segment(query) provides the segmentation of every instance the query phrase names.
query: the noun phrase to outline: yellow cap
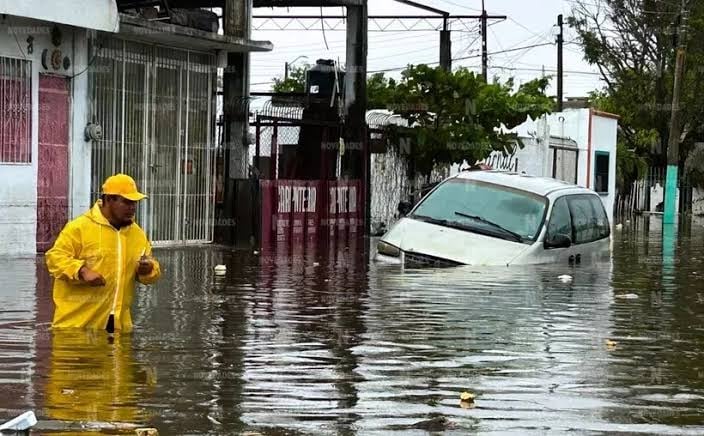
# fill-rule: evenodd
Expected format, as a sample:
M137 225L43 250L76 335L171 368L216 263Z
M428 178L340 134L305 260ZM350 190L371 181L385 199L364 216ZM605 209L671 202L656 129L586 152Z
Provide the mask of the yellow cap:
M133 201L138 201L148 197L138 191L134 179L127 175L123 174L116 174L106 179L102 187L102 193L105 195L118 195Z

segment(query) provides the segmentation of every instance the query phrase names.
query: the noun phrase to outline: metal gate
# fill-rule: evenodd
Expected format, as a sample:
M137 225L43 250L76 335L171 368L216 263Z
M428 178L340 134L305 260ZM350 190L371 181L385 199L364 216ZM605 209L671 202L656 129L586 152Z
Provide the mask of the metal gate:
M213 238L214 192L213 98L216 73L216 60L214 55L145 44L112 38L101 41L90 49L94 60L89 70L91 111L91 121L103 126L103 139L94 142L92 154L92 173L91 194L94 200L99 197L101 185L106 177L119 172L131 175L149 198L140 204L138 221L154 244L211 242Z

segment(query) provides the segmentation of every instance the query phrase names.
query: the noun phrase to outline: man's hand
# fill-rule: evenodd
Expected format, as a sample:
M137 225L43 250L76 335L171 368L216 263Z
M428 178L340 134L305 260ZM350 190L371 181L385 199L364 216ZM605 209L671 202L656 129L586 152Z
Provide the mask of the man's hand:
M81 280L90 286L95 287L104 286L106 282L102 275L98 273L93 271L86 266L82 266L79 271L78 275Z
M137 270L137 274L140 275L147 275L151 273L153 269L153 264L146 256L142 256L140 259Z

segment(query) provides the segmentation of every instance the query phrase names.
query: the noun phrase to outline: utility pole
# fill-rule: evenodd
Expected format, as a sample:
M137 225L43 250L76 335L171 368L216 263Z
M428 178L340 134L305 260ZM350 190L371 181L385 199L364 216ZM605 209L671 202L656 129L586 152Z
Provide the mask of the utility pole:
M482 74L486 83L488 83L488 63L487 40L487 13L485 9L484 0L482 0L481 30L482 38Z
M561 112L563 109L563 40L564 42L563 33L563 14L558 15L557 24L559 28L559 32L557 38L557 51L558 49L557 58L557 112Z
M286 80L288 79L289 71L289 63L287 62L285 62L285 73L284 80Z
M686 41L688 12L686 8L686 0L682 0L681 13L681 26L678 32L678 41L674 79L673 95L671 113L667 155L667 166L665 186L664 211L663 224L676 224L676 199L678 179L680 131L679 103L682 84L686 49Z
M235 179L246 179L248 148L247 136L248 130L249 91L249 55L245 53L227 53L227 64L223 77L224 152L224 165L225 175L224 198L221 218L224 218L223 222L234 221L236 214L235 190L236 184ZM249 38L252 0L226 0L224 5L223 30L225 35L240 38ZM233 225L215 225L215 239L220 243L232 244L236 242L237 234Z
M452 71L451 39L451 33L449 29L449 14L445 13L443 16L443 29L440 33L440 66L446 71Z

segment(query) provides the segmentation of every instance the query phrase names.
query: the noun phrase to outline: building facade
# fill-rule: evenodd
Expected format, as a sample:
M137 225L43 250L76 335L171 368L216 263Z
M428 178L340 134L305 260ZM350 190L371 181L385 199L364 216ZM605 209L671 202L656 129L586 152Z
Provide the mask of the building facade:
M218 72L226 66L227 54L269 51L272 44L184 26L140 15L139 10L122 10L117 0L68 0L60 1L24 0L20 2L0 2L0 113L0 255L32 256L49 248L65 223L86 211L97 198L103 178L120 171L132 175L151 198L140 205L137 219L155 243L207 242L212 239L212 211L214 199L215 99Z

